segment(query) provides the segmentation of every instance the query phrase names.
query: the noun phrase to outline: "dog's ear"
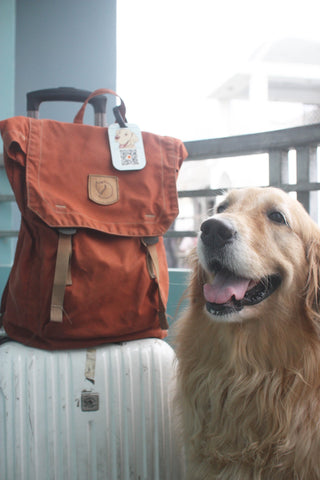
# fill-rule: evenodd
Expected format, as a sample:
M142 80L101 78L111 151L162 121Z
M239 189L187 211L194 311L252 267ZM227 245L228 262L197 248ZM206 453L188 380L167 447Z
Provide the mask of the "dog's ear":
M205 282L205 273L199 261L196 247L190 252L188 260L189 260L189 264L191 268L191 275L189 279L188 296L192 304L203 303L203 286Z
M312 239L309 243L307 250L307 256L308 264L309 268L305 294L305 298L307 310L314 323L317 324L317 328L320 329L320 235L317 231Z

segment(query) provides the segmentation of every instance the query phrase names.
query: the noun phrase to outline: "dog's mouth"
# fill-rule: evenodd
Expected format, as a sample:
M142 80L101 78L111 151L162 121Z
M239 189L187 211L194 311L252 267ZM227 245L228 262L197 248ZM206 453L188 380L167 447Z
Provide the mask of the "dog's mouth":
M215 316L221 316L241 311L244 307L256 305L268 298L281 284L281 278L279 274L274 274L263 278L257 281L237 276L227 270L223 269L216 273L213 282L205 284L203 290L206 303L206 308L209 313Z

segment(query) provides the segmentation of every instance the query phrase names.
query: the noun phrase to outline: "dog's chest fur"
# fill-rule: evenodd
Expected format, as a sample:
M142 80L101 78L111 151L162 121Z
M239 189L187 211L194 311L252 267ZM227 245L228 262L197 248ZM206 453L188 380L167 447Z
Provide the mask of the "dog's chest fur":
M320 463L319 458L320 440L319 415L320 407L320 371L308 371L308 365L292 365L288 368L272 363L271 337L263 342L252 344L252 338L244 329L214 325L214 334L210 352L205 352L200 346L189 350L189 361L188 370L181 370L182 389L187 389L185 397L189 399L190 403L185 402L183 414L186 438L192 438L190 452L191 460L189 470L189 479L256 480L293 480L297 479L314 480L320 478ZM304 359L308 358L319 355L316 347L313 351L305 352ZM286 352L289 366L296 354L291 351ZM269 350L269 361L267 354L261 356L261 349ZM195 376L190 375L190 371L199 372ZM316 389L319 401L314 401ZM194 405L196 405L196 420Z

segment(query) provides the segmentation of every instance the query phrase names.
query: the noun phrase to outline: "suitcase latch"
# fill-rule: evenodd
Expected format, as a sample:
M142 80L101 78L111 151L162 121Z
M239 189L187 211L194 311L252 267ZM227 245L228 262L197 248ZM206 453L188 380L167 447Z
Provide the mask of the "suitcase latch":
M100 394L92 392L84 391L81 394L81 410L87 412L98 411L99 409L99 395Z

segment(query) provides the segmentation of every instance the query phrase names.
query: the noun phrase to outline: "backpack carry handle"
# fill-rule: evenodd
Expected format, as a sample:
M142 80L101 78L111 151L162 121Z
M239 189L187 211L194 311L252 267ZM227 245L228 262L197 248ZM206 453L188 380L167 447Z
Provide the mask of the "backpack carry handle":
M43 89L30 92L27 93L27 111L29 117L38 118L39 107L42 102L55 101L70 101L83 103L87 100L91 93L90 91L86 90L69 87L59 87L55 88ZM88 102L93 106L95 114L106 114L107 98L103 95L92 97Z
M85 109L88 103L89 103L95 98L99 98L99 97L104 95L105 94L110 94L117 97L120 101L120 105L114 108L120 113L120 115L124 122L126 121L126 108L124 102L118 94L111 90L102 88L103 89L98 89L94 91L88 96L84 102L84 103L76 115L74 119L74 123L81 124L83 123L83 120Z

